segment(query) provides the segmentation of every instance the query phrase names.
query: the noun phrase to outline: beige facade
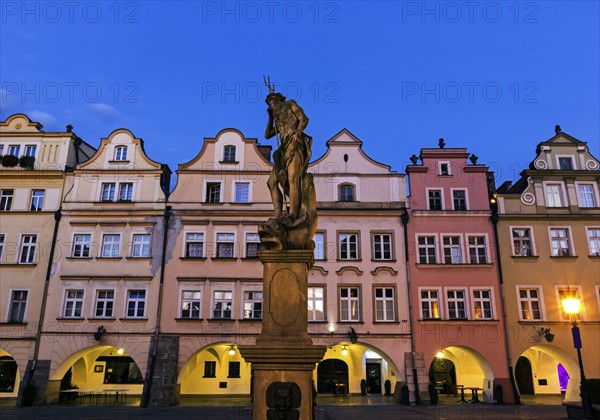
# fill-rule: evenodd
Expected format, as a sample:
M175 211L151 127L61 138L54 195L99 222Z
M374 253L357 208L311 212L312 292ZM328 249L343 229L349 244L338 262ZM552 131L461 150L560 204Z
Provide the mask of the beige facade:
M60 206L66 168L75 166L78 161L87 159L95 150L83 142L72 132L43 132L41 124L31 121L24 114L15 114L0 124L0 155L14 155L14 162L23 161L22 156L34 159L31 166L24 165L8 166L6 158L0 168L0 336L0 356L4 374L12 378L3 382L0 397L16 397L21 381L24 377L28 361L35 358L40 313L44 300L46 275L48 271L48 260L51 255L56 212ZM11 373L15 367L17 371L13 382Z
M131 394L141 394L150 350L150 340L155 332L162 270L161 252L164 235L164 216L170 172L169 168L148 158L143 150L143 141L127 130L119 129L101 141L97 152L67 175L62 207L62 218L56 241L57 251L53 262L38 359L49 361L48 384L45 388L45 402L57 402L61 389L76 385L80 390L128 389Z
M579 323L583 344L582 355L587 378L600 378L600 363L595 350L600 342L600 216L598 187L600 183L599 161L588 151L587 144L562 132L557 128L556 136L538 144L535 158L528 169L522 172L522 178L512 186L503 185L498 189L497 202L499 215L498 230L502 267L511 363L515 373L515 378L521 394L565 394L565 400L579 400L579 367L570 329L569 317L562 312L561 299L567 293L575 293L583 300Z
M168 200L173 212L169 235L161 330L164 335L179 335L177 382L180 395L209 394L249 394L251 368L240 356L237 345L253 344L261 328L262 304L262 265L255 256L259 247L258 226L271 216L273 207L266 184L271 168L267 150L235 129L225 129L214 138L206 139L198 157L179 167L177 186ZM400 211L406 195L403 176L368 158L361 149L362 143L345 129L329 140L327 153L308 167L314 175L320 223L316 234L315 265L309 273L309 333L315 343L328 345L323 369L314 371L315 386L322 392L335 392L334 385L344 392L359 393L361 379L367 377L367 366L372 370L372 393L383 393L385 380L403 380L403 353L410 350L405 272L397 267L403 256ZM352 344L349 337L350 326L357 333L357 342Z

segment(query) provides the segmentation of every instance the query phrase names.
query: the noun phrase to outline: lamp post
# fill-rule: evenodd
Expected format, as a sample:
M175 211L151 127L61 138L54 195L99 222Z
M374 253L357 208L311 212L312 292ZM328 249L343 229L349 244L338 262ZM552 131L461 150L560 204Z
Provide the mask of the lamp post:
M572 333L574 346L577 351L580 373L580 394L582 402L583 414L584 418L588 419L592 419L591 401L589 397L581 353L582 344L579 327L577 325L577 316L580 310L580 301L575 292L562 300L562 305L566 313L570 316L572 328Z

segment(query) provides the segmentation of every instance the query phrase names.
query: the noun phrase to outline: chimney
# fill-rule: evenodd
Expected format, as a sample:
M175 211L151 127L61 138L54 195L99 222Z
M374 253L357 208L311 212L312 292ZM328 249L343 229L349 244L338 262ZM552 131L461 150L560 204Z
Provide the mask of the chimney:
M271 160L271 156L272 146L268 145L265 145L257 144L257 147L260 153L264 158L270 162Z

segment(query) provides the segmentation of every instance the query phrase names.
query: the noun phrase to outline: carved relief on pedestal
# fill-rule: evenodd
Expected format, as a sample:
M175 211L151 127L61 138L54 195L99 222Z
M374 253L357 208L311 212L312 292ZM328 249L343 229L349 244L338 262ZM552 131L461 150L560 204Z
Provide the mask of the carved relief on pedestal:
M296 321L299 313L300 295L299 282L294 272L288 269L280 269L274 274L270 284L270 313L271 317L276 324L283 327L290 326Z

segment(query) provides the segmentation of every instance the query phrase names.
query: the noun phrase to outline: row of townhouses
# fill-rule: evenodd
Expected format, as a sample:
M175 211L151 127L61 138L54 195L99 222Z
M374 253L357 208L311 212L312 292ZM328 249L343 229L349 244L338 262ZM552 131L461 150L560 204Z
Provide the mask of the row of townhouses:
M492 171L464 148L446 148L442 140L437 147L417 149L402 174L366 156L360 140L345 129L327 141L327 152L308 166L315 179L319 218L313 266L309 272L308 303L309 333L314 343L328 346L325 357L314 369L314 383L318 393L360 393L362 379L369 394L386 393L386 381L408 383L412 398L428 399L428 383L450 393L459 385L482 388L484 401L492 403L500 384L505 402L517 402L520 395L564 394L566 400L579 401L580 370L572 340L570 317L561 307L563 297L575 295L583 302L578 317L584 347L583 360L588 378L600 378L600 362L592 348L600 342L600 252L599 163L585 143L556 128L554 136L538 144L531 164L518 181L496 187ZM140 397L143 405L170 405L187 396L251 394L251 367L240 355L238 345L253 344L262 327L262 265L256 255L261 248L257 227L273 214L266 181L272 168L270 148L232 128L220 131L215 138L206 138L196 156L178 167L176 188L169 190L171 169L145 155L143 140L120 128L101 140L97 149L79 138L69 125L65 132L48 132L21 113L0 122L0 288L0 397L22 399L25 384L35 384L35 403L57 403L62 392L76 385L80 390L122 389Z

